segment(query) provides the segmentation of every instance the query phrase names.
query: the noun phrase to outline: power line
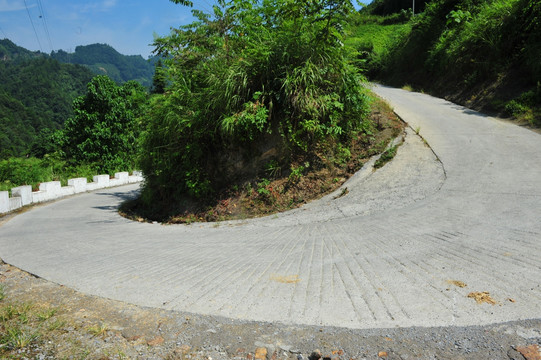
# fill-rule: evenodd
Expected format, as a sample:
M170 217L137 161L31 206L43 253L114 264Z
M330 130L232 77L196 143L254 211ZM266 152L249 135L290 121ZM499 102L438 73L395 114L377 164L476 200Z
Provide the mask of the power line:
M45 16L45 13L43 9L41 0L38 0L38 4L41 15L40 17L41 17L44 27L45 31L51 51L53 51L53 47L48 28Z
M214 14L212 13L214 12L209 9L213 9L213 5L210 4L207 0L203 0L209 7L207 8L203 6L200 7L204 8L202 9L208 12L210 14Z
M26 0L24 0L25 7L33 29L41 52L43 52L43 50L37 33L36 29L32 20L32 18L28 7L27 4Z
M9 38L7 36L1 27L0 26L0 30L4 36L4 38L8 39L6 38Z

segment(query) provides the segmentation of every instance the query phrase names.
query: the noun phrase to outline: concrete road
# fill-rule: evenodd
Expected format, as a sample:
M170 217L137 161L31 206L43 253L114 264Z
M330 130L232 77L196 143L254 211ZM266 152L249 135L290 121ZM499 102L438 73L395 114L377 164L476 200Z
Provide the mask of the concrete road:
M363 170L346 184L350 193L337 199L332 195L294 211L259 219L224 223L169 226L132 222L117 215L116 206L137 191L136 185L80 195L33 209L10 219L0 226L0 257L7 262L46 279L88 293L141 305L249 320L357 328L462 325L484 324L541 317L541 135L429 96L378 86L374 90L391 103L395 110L411 127L395 159L378 171ZM468 294L486 292L495 303L478 303Z

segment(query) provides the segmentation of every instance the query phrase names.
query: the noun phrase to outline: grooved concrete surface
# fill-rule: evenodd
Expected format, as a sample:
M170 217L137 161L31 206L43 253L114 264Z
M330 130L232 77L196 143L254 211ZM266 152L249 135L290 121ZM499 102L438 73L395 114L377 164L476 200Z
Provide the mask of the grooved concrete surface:
M137 186L129 186L77 196L36 208L14 217L0 226L0 256L7 262L49 280L89 293L141 305L241 319L297 324L328 325L354 328L471 325L541 317L541 135L429 96L376 86L374 91L389 100L398 114L430 144L430 148L410 129L394 161L376 172L362 171L345 184L350 193L335 199L336 193L295 211L255 220L182 226L134 223L116 215L116 205L137 191ZM487 291L497 305L475 303L467 294ZM456 286L452 281L462 281L467 287Z

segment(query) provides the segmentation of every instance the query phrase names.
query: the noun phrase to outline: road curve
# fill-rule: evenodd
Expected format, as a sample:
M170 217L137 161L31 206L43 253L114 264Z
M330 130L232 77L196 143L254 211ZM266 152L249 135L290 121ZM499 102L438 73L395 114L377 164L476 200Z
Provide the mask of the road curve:
M477 325L541 317L541 135L430 96L375 85L374 91L391 103L395 110L411 127L394 160L376 172L363 170L347 183L349 193L341 198L332 195L294 211L259 219L224 223L169 226L132 222L117 215L116 208L122 200L135 194L137 186L128 186L76 196L38 207L9 219L0 226L0 255L4 261L44 278L84 292L140 305L248 320L357 328L462 325ZM478 303L468 294L487 291L496 304Z

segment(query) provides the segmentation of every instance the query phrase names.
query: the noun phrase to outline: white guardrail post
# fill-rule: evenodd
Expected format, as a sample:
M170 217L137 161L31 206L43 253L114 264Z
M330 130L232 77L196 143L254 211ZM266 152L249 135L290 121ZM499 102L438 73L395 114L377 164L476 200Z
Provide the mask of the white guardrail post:
M93 177L93 182L88 183L86 178L82 178L68 179L68 186L62 186L59 181L44 182L39 184L39 190L32 193L32 187L28 185L19 186L11 189L11 198L8 191L0 191L0 214L9 212L30 204L53 200L74 194L100 189L135 183L143 181L143 177L141 171L134 171L130 176L128 172L117 172L113 178L108 175L97 175Z

